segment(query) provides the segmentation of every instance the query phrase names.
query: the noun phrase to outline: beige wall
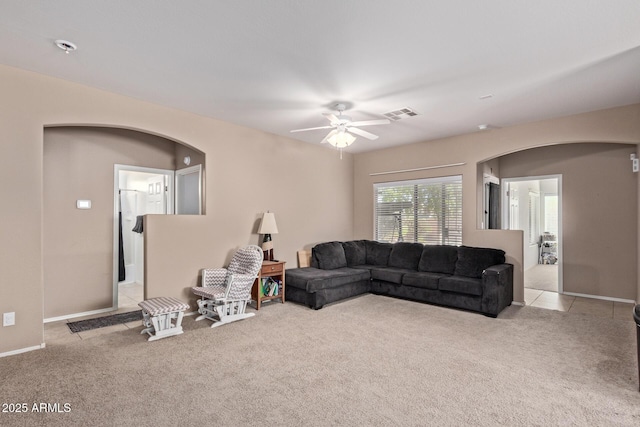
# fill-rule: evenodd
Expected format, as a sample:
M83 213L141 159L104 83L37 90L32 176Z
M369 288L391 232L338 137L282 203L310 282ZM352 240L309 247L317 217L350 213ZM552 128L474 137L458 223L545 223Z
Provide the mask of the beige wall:
M49 318L113 307L114 168L116 164L174 170L176 146L174 142L150 134L112 128L56 127L44 129L43 162L43 261L44 317ZM93 207L89 210L78 210L75 205L77 199L90 199Z
M50 126L77 125L115 127L146 132L184 143L206 154L206 216L172 217L149 216L144 238L153 245L146 254L147 294L185 297L185 287L195 284L199 269L206 266L220 266L229 259L230 251L242 245L259 243L257 221L261 213L269 209L275 213L280 233L274 236L275 254L291 267L296 265L296 250L320 241L351 238L353 227L353 156L345 155L343 160L332 150L137 100L5 66L0 67L0 176L5 184L0 189L3 206L0 224L0 239L4 243L0 248L0 313L16 312L16 326L0 328L0 354L40 346L43 342L44 295L43 210L43 128Z
M151 133L186 144L206 154L206 215L197 217L175 216L148 216L145 233L148 249L146 256L148 294L186 297L188 287L196 283L199 267L220 265L228 260L230 251L239 246L260 241L256 231L260 212L275 211L280 233L274 236L276 256L295 266L295 251L321 241L372 237L372 183L387 180L418 178L438 175L434 173L399 173L373 178L368 173L463 162L464 166L438 171L438 174L463 174L463 220L464 244L504 248L517 270L515 299L523 300L521 276L522 233L517 231L477 230L477 163L522 149L565 142L640 142L640 104L631 106L400 147L340 159L335 151L207 118L5 66L0 66L0 179L0 197L3 202L0 227L0 295L0 312L16 312L16 326L0 328L0 354L39 346L43 341L44 270L43 265L43 129L48 126L75 125L118 127Z
M476 132L464 135L371 152L356 154L354 164L354 237L359 238L371 238L373 234L373 183L454 175L463 175L463 243L467 245L497 247L506 251L508 261L514 263L514 301L524 302L522 231L484 230L479 229L482 186L477 183L485 169L478 164L497 157L530 148L565 143L587 142L626 143L637 144L640 139L640 104L630 106L616 108L482 132ZM375 173L423 168L457 163L465 163L460 166L409 172L400 172L381 175L370 175Z
M234 250L243 245L261 243L261 237L257 232L262 213L269 210L275 213L279 233L273 236L275 258L286 261L288 268L297 267L296 251L326 240L346 240L352 238L352 156L346 156L340 161L337 152L299 143L284 144L268 141L274 137L257 135L244 142L243 151L227 155L207 154L207 218L184 216L148 216L145 228L151 231L145 234L148 297L171 294L181 299L195 301L189 289L197 284L201 268L224 265L229 261Z
M632 173L630 155L636 152L636 145L591 143L587 144L569 144L531 149L499 158L501 178L508 178L562 174L563 285L564 291L576 293L635 300L637 292L637 191L637 174Z

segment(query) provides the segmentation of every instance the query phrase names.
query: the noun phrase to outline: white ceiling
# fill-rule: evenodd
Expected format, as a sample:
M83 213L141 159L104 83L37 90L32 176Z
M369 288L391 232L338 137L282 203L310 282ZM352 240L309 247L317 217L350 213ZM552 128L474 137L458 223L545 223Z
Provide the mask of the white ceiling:
M290 134L288 130L328 124L323 115L339 100L352 106L348 113L355 121L381 118L380 114L407 106L419 112L419 116L365 129L381 136L375 142L359 137L347 151L359 152L477 131L480 124L502 127L549 118L640 102L640 1L636 0L438 0L240 0L196 1L120 0L98 1L74 0L0 0L0 63L21 68L316 144L326 135L326 130ZM56 39L66 39L78 45L78 50L67 56L53 44Z

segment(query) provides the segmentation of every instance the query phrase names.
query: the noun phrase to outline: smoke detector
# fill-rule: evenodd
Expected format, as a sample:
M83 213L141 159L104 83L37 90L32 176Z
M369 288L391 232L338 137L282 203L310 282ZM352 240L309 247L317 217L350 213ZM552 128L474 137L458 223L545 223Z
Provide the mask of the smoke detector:
M59 39L55 41L55 45L59 48L65 51L66 54L70 54L68 53L73 51L77 50L77 46L73 43L69 41Z

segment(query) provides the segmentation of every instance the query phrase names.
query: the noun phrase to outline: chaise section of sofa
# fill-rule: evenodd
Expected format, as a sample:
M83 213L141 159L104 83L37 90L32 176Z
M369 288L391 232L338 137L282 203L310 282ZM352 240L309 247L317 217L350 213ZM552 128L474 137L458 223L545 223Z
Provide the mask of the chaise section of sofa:
M286 299L304 304L317 310L327 304L365 293L370 292L370 272L366 269L348 267L345 251L341 242L328 242L312 248L311 267L286 270Z
M305 304L315 309L319 309L326 304L368 292L474 311L495 317L507 306L511 304L513 297L513 265L505 263L504 251L488 248L424 245L415 243L399 242L394 244L363 240L344 242L329 242L316 245L312 250L311 267L286 270L287 300Z

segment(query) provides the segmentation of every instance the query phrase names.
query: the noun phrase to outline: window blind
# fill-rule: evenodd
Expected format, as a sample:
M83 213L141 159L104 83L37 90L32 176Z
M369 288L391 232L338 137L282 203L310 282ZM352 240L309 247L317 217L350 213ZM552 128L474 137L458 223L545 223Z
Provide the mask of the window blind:
M456 245L462 245L462 176L451 176L419 180L374 184L374 240L388 242L415 242L435 245L439 244Z

